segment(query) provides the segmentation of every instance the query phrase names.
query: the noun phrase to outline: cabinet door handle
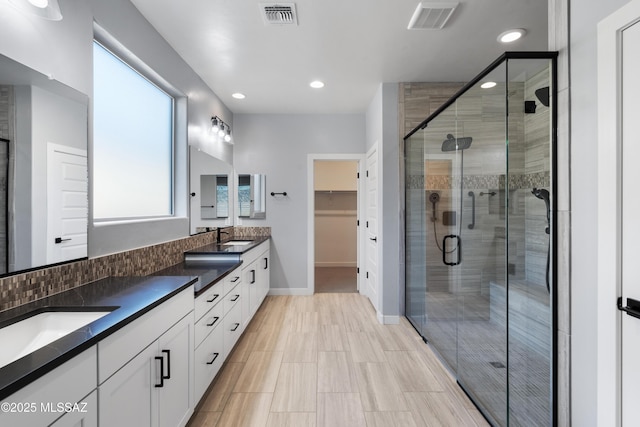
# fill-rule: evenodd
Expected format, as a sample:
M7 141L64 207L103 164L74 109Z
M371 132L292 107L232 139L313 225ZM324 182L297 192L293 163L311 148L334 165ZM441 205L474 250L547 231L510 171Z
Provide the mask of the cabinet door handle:
M268 259L266 256L264 259L264 268L265 270L268 269Z
M238 294L234 295L234 298L230 299L231 303L232 302L238 301L237 300L240 296L241 295Z
M162 353L166 353L167 357L167 375L165 378L163 375L163 379L170 379L170 350L162 350Z
M216 300L219 296L219 294L214 294L212 298L207 300L208 303L210 303Z
M213 353L213 357L211 361L207 362L205 363L209 365L213 364L219 355L219 353Z
M253 268L251 271L252 275L252 279L250 283L252 284L255 283L256 279L256 272Z
M207 326L213 326L219 319L219 317L215 316L217 317L213 317L213 319L212 323L207 323Z
M232 331L236 331L240 325L239 323L234 323L234 327L230 330Z
M241 277L237 276L235 277L230 281L233 283L237 282L240 278Z
M155 360L160 361L160 384L155 384L156 389L157 388L165 386L164 385L164 358L161 356L157 356L156 355Z

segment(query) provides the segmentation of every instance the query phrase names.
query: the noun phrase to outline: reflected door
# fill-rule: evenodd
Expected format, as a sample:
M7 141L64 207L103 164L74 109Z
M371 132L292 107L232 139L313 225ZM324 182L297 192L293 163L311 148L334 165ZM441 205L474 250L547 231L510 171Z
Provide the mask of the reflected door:
M88 182L87 159L86 151L75 149L54 144L49 144L47 167L48 171L47 192L47 264L86 257L87 252Z

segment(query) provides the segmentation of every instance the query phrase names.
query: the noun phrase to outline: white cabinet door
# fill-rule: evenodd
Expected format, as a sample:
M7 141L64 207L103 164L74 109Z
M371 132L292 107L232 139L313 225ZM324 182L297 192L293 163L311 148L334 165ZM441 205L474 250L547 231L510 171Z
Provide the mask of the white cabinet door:
M268 293L270 288L270 251L268 250L262 254L258 260L258 278L259 296L256 309L257 310Z
M159 354L163 358L165 378L163 382L163 387L156 388L158 394L159 414L159 427L170 427L185 426L193 412L194 405L193 400L193 340L194 335L193 314L190 313L159 338L158 342Z
M95 389L91 394L86 397L73 408L73 411L67 413L60 418L49 427L98 427L97 395L97 391Z
M220 322L198 347L195 351L195 359L194 391L195 395L194 404L200 400L215 377L223 363L225 358L224 343L223 335L224 327L221 320Z
M123 426L152 427L157 425L158 419L156 384L161 385L160 370L158 366L161 361L154 358L158 355L157 342L154 342L129 362L99 387L99 426L104 427L119 427Z
M185 426L193 412L193 312L191 312L125 365L99 387L99 426L106 427L134 426L139 427L180 427Z

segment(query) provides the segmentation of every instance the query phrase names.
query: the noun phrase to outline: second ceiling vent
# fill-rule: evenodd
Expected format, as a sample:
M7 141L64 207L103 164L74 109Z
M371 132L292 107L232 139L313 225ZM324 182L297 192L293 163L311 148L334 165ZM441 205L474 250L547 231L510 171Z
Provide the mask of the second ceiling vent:
M420 2L412 17L408 26L408 29L442 29L452 15L459 3L455 2Z
M289 24L297 25L297 17L294 3L261 3L260 6L264 22L268 25Z

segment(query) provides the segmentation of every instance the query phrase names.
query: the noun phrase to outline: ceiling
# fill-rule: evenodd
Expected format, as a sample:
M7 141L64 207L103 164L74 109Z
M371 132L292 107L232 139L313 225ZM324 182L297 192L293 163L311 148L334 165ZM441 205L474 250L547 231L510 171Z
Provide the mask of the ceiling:
M412 0L295 0L298 25L265 25L258 0L131 0L134 5L234 113L362 113L366 110L381 82L466 82L475 76L505 51L547 50L547 0L469 0L461 2L442 30L408 30L407 26L420 1ZM528 32L524 38L509 45L498 43L497 36L509 28L524 28ZM323 89L311 89L308 84L316 78L326 83ZM231 97L235 91L247 95L242 101Z

